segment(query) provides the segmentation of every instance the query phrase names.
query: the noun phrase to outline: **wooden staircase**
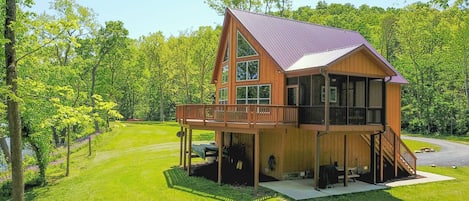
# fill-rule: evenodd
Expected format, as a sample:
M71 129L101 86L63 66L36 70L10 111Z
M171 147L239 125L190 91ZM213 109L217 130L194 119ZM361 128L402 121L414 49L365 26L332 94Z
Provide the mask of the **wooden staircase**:
M385 159L391 164L393 164L394 168L394 177L398 177L398 167L402 171L407 173L411 176L416 176L416 156L409 149L391 127L387 126L385 131L382 135L382 140L383 155ZM371 139L370 135L362 135L362 138L366 141L368 145L371 145ZM379 153L379 136L375 140L375 151Z

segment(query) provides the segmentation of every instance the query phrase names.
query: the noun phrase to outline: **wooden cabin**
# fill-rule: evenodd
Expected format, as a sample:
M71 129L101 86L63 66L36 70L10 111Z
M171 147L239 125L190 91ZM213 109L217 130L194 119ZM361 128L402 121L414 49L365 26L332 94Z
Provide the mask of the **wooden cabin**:
M253 184L257 188L260 175L266 175L280 180L302 178L314 179L315 189L319 186L322 169L333 166L341 173L340 177L346 186L351 177L368 177L371 184L402 176L416 175L416 158L401 140L401 85L408 83L398 71L371 46L367 40L357 32L227 8L212 79L212 83L216 85L216 103L209 105L177 105L177 120L181 127L181 163L190 175L192 164L191 159L193 155L192 129L215 130L216 140L215 150L226 150L216 152L218 159L224 158L227 150L231 147L242 147L244 156L242 162L253 171ZM224 168L222 160L218 160L218 183L223 181L221 172Z

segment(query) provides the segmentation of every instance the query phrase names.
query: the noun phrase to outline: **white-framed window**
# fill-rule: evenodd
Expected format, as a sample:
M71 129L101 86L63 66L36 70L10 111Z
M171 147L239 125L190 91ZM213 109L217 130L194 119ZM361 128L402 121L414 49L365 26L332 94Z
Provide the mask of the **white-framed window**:
M258 80L259 78L259 60L248 60L250 61L245 61L237 62L236 65L236 80L239 81L243 81Z
M331 86L329 91L330 91L329 98L330 101L328 102L335 103L337 102L337 87L333 86ZM325 102L325 86L322 86L321 89L321 102Z
M251 45L239 31L237 31L237 50L236 54L237 58L252 56L257 56L258 54L255 50Z
M249 85L247 86L240 86L236 87L236 103L239 104L271 104L271 85Z
M228 82L229 74L229 68L228 64L227 64L223 66L222 69L222 78L221 76L222 84L223 84Z
M220 90L219 88L218 95L219 95L218 98L218 104L228 104L228 88L221 88Z

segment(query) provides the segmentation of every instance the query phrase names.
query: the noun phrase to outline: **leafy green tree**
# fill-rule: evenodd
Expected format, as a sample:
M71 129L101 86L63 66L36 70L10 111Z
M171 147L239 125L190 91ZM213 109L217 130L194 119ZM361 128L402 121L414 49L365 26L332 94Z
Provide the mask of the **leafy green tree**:
M89 92L89 97L91 101L91 107L94 108L96 103L94 99L96 84L97 71L104 59L116 49L120 48L126 45L126 41L128 33L127 29L125 29L123 23L120 21L107 21L105 27L103 27L96 33L95 38L81 40L80 42L82 46L80 52L81 56L85 59L89 61L91 74L91 84ZM96 133L100 132L99 125L97 121L95 121L95 131Z
M150 35L146 37L142 37L141 45L140 46L140 51L142 51L145 63L146 68L149 75L148 80L148 86L147 91L148 97L148 101L147 103L149 108L147 118L150 119L156 119L156 115L157 109L159 112L159 120L164 122L165 116L164 110L165 104L165 97L168 93L167 90L170 86L167 81L168 81L167 74L168 70L165 64L170 61L164 58L164 54L166 50L166 46L165 39L161 31Z
M210 103L213 101L209 93L214 91L214 86L210 84L211 80L211 75L213 71L214 61L215 56L216 58L216 51L218 47L218 41L221 33L221 29L213 29L210 27L200 27L197 31L193 32L193 37L194 39L192 60L196 69L197 73L195 73L196 78L198 82L197 84L199 87L199 103Z
M60 129L66 128L67 147L66 166L66 171L65 175L68 176L70 171L70 159L72 139L73 138L83 137L80 135L79 128L91 122L92 120L91 116L89 115L93 109L92 107L84 106L74 107L63 105L60 100L61 99L56 98L52 98L51 101L57 109L57 113L49 118L45 124L49 126L52 125Z

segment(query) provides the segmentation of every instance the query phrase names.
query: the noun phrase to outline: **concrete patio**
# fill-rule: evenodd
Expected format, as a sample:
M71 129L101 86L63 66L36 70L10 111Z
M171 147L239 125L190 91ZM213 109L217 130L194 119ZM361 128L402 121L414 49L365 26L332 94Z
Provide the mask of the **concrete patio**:
M318 191L314 190L313 183L313 179L289 180L268 182L264 182L260 183L260 186L271 189L287 196L296 200L300 200L339 195L353 193L362 192L385 189L392 187L402 186L407 185L412 185L440 181L451 180L455 178L430 173L418 171L416 175L420 175L415 179L409 179L394 181L386 183L382 183L375 185L359 181L353 182L348 182L348 186L344 187L342 183L334 184L332 188L321 189Z

